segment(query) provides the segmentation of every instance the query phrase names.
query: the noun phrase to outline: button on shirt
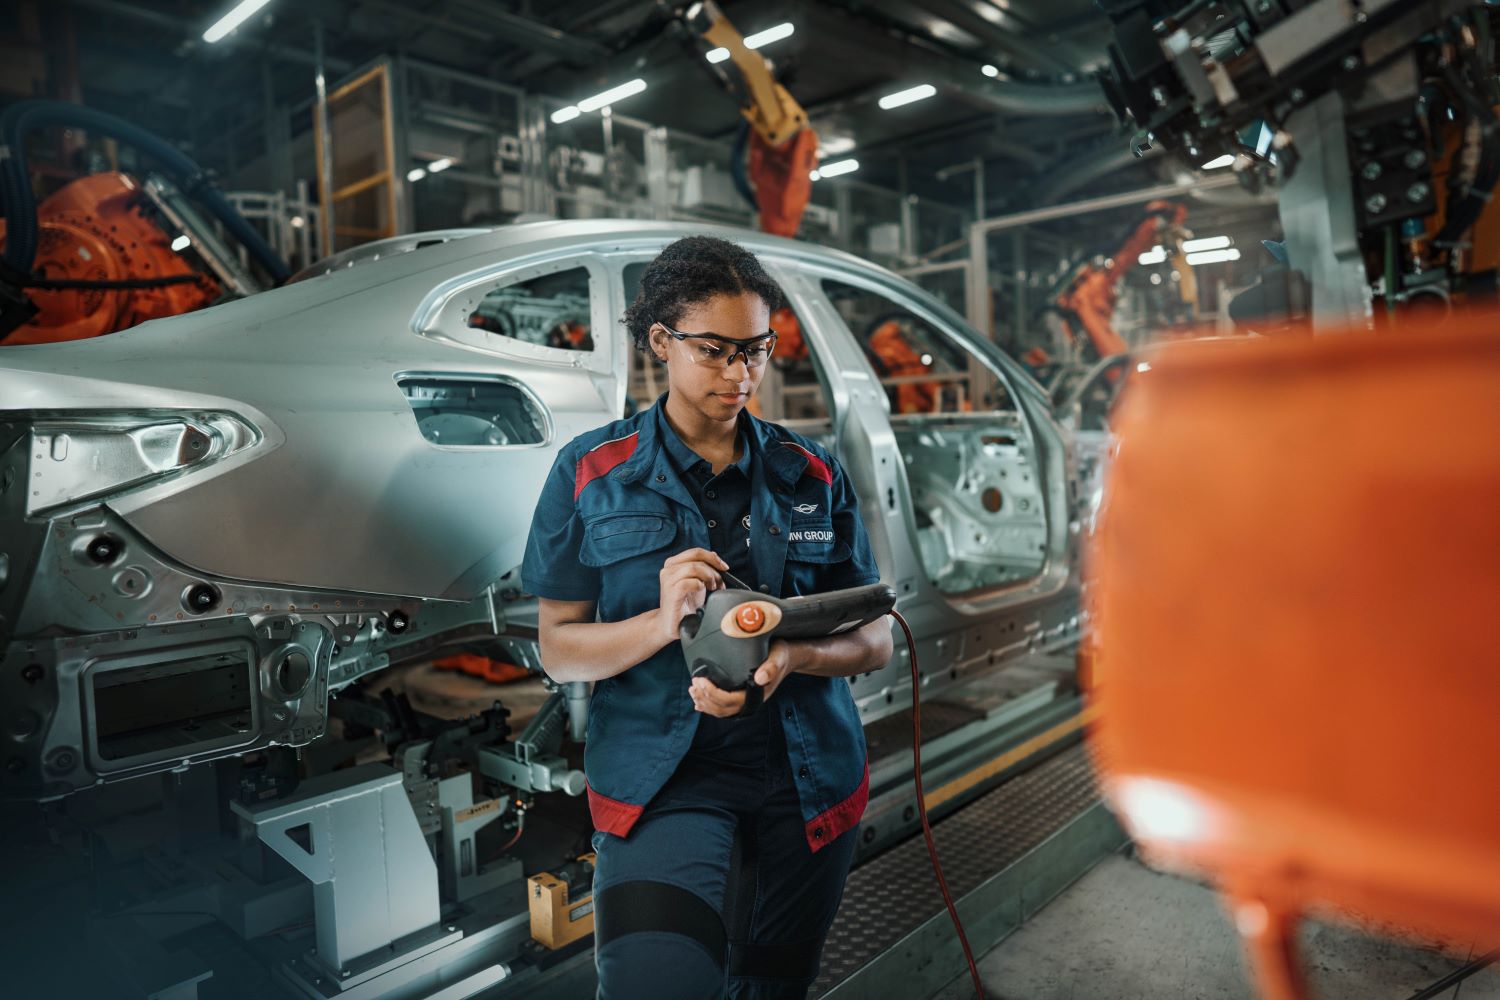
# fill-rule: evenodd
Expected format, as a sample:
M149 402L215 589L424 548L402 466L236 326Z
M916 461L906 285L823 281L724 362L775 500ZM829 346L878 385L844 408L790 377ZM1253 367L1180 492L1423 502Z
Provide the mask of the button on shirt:
M731 574L753 587L749 547L752 470L752 450L741 432L735 446L741 457L715 476L709 461L690 449L662 416L660 431L663 443L671 460L681 475L681 480L694 500L708 527L713 550L727 562Z
M730 574L753 587L749 544L753 452L742 431L735 441L740 458L715 475L710 462L690 449L665 419L664 407L658 407L659 435L668 456L708 526L712 549L728 563ZM723 719L705 714L699 721L691 752L728 766L759 767L766 758L770 711L763 709L750 717Z

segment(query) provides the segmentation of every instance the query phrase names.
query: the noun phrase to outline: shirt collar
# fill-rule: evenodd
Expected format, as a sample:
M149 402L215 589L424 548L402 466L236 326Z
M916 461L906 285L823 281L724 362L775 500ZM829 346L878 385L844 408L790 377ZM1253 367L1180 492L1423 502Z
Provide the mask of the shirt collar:
M666 419L665 406L666 395L664 393L655 406L656 433L678 473L687 474L701 464L708 466L707 460L688 447ZM752 447L742 416L738 432L738 448L741 453L740 458L725 469L736 468L749 481L751 474Z

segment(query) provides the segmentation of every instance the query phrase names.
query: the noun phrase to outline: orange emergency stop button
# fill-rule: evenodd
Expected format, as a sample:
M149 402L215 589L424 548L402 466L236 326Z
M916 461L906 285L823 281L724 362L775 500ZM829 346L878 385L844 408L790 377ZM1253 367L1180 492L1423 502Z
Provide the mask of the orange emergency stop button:
M764 611L758 606L754 604L744 604L735 613L735 622L739 627L747 632L754 632L761 628L765 621Z

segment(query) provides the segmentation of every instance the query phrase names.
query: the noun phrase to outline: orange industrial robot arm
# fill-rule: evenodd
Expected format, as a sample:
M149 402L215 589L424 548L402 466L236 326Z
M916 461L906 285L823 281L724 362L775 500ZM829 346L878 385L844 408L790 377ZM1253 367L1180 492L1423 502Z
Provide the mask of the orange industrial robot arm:
M1160 239L1163 231L1181 230L1187 215L1187 206L1156 200L1147 205L1147 217L1139 223L1103 267L1086 266L1065 292L1057 298L1057 304L1067 316L1074 317L1101 359L1125 352L1129 347L1112 325L1119 283L1127 272L1136 265L1140 255L1150 250ZM1191 271L1182 279L1191 282ZM1185 299L1193 294L1185 289Z
M738 88L720 71L719 78L743 99L742 112L751 129L748 171L755 193L762 230L777 235L794 237L811 194L811 172L816 165L817 135L808 125L807 112L773 76L765 59L746 46L741 35L711 0L691 5L684 18L689 27L711 45L726 49L743 86Z

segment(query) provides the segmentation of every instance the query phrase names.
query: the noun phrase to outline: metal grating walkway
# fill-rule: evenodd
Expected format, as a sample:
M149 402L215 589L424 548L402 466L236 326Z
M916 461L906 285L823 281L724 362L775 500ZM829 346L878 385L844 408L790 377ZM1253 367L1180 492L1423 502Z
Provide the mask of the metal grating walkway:
M1079 744L1011 779L933 826L934 837L953 898L959 899L1051 837L1099 800L1085 748ZM820 975L809 996L822 996L945 909L922 838L918 835L889 850L852 872L823 953Z

